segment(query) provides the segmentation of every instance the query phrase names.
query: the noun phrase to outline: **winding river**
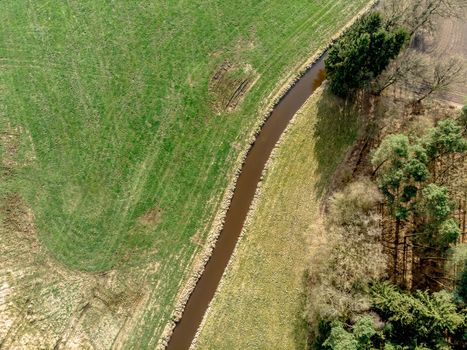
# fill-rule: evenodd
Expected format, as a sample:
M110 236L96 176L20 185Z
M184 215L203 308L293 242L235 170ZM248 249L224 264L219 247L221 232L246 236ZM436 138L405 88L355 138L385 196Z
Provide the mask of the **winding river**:
M211 256L207 263L203 272L187 302L181 318L177 324L167 346L167 350L178 350L189 349L207 309L213 297L236 245L260 180L264 168L277 142L292 118L312 93L320 86L324 79L324 55L310 67L310 68L284 96L279 102L261 129L248 153L239 176L230 205L226 214L224 225Z

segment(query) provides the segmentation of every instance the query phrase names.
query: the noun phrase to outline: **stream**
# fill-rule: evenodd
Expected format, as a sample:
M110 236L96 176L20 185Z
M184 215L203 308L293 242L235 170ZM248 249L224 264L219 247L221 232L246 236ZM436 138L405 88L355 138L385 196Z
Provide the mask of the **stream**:
M234 250L248 213L265 166L277 142L292 118L304 103L325 79L323 54L281 99L262 127L248 153L240 173L229 208L226 213L224 225L210 257L201 276L188 300L180 320L176 325L167 347L168 350L178 350L189 349L207 309L216 291L225 269Z

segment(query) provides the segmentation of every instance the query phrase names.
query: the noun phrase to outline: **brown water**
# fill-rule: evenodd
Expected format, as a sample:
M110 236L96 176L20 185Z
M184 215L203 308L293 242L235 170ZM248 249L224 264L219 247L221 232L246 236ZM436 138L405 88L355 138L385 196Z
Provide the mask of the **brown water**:
M206 265L205 269L188 300L181 319L177 324L168 345L167 350L183 350L189 348L205 313L212 299L237 242L266 163L274 147L291 119L307 99L321 84L325 78L324 63L324 57L322 57L310 68L279 102L261 129L247 156L236 185L230 206L226 214L224 226L210 258Z

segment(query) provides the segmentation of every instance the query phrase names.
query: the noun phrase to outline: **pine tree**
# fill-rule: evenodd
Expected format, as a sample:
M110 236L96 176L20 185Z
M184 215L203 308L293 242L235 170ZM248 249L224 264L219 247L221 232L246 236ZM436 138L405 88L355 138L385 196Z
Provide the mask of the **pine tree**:
M397 56L404 45L408 42L409 36L407 32L401 29L390 31L384 28L382 17L377 11L364 17L358 21L351 28L329 51L329 55L325 62L327 74L330 81L330 88L333 93L339 96L344 97L351 95L360 88L368 84L371 80L375 78L384 70L391 60Z

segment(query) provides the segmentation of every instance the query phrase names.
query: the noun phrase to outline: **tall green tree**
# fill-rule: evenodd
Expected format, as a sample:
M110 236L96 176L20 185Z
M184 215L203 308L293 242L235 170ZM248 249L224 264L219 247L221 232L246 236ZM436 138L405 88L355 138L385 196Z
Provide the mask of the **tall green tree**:
M459 280L457 284L456 293L459 299L465 304L467 304L467 265L466 263L463 270L460 274Z
M439 122L437 126L429 131L423 142L431 162L449 154L466 152L467 148L467 140L463 134L462 126L454 119L447 119Z
M373 155L372 162L375 168L374 174L378 174L378 183L382 192L386 197L390 213L395 219L395 229L393 259L393 275L396 276L398 272L399 256L399 244L401 243L400 232L401 224L408 219L410 213L414 211L414 206L417 195L422 183L428 179L429 173L427 166L428 159L425 149L418 144L411 144L407 136L402 134L394 134L386 137Z
M444 290L431 294L425 291L405 292L388 282L376 282L370 288L370 294L372 306L372 311L362 314L355 320L343 318L339 320L327 322L328 327L322 327L324 333L317 344L316 349L345 350L365 350L376 349L395 350L416 349L420 350L437 349L463 349L467 320L465 311L457 306L454 294Z
M456 166L467 149L467 141L462 126L454 119L447 119L439 122L437 126L429 130L425 136L419 139L411 140L404 134L398 134L388 135L373 154L372 161L380 189L386 198L390 213L395 218L395 231L393 256L394 264L394 276L398 274L399 251L397 247L402 243L400 237L400 228L408 218L412 218L412 239L419 243L418 252L422 256L434 253L440 257L444 256L450 245L456 241L460 233L458 222L452 218L453 204L450 199L447 188L436 183L437 179L445 170ZM442 164L442 171L436 171L438 164Z
M357 21L345 35L330 49L328 57L325 62L327 74L330 81L330 88L333 93L339 96L344 97L351 95L357 90L367 84L381 73L393 58L397 56L402 48L408 41L409 35L405 30L397 29L392 31L385 29L382 17L378 12L374 12Z
M463 128L463 130L464 134L467 130L467 105L464 105L463 107L459 118L461 127Z
M370 316L364 316L359 319L348 331L342 322L337 321L332 323L329 335L323 344L324 348L335 350L367 350L374 349L374 345L372 341L373 337L377 337L377 331L375 328L374 319Z
M450 343L454 340L458 331L466 326L466 315L458 311L452 294L445 291L430 294L424 291L417 291L413 294L403 292L390 283L379 283L374 285L371 291L373 307L386 323L385 330L386 339L395 344L412 348L419 346L429 347L430 349L449 348Z

